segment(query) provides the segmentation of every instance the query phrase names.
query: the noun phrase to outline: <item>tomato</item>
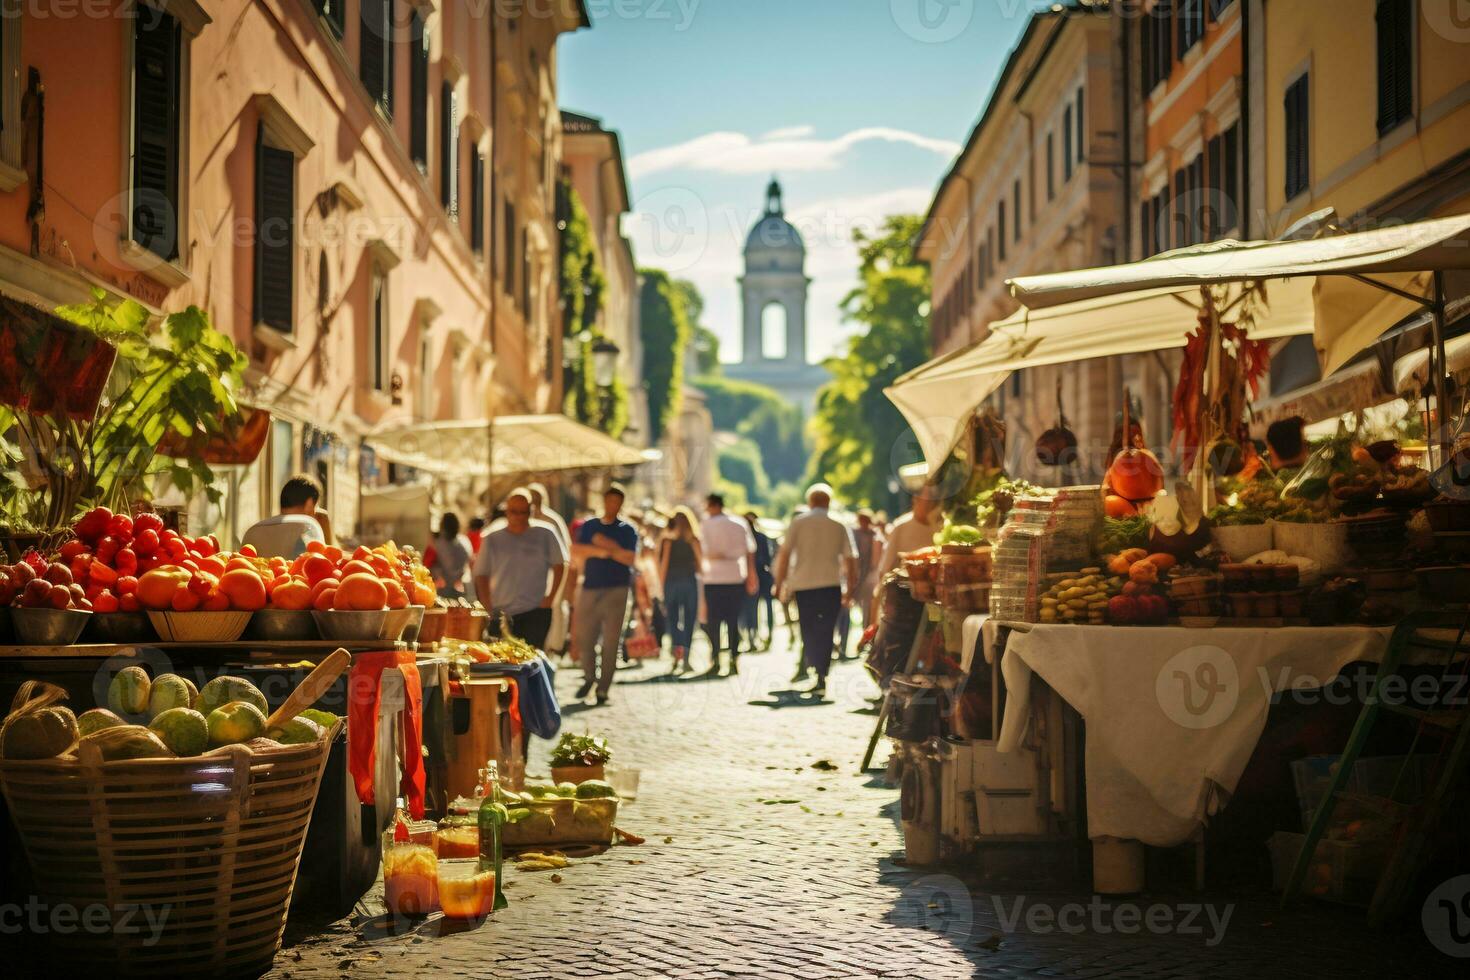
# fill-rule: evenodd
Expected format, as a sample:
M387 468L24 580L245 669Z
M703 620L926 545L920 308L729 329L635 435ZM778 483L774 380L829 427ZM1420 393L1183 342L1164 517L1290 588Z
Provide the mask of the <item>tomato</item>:
M74 556L70 560L69 566L73 579L79 581L85 579L88 574L88 570L93 561L93 556L86 553Z
M88 583L108 587L117 583L119 577L115 569L103 562L93 561L88 568Z
M245 544L240 547L238 554L248 558L253 558L258 557L258 551L253 545Z
M104 589L92 599L94 611L101 613L115 612L119 610L120 604L118 597L109 591Z
M161 542L157 531L151 527L135 533L132 546L135 553L141 558L151 557L159 549Z
M115 536L109 534L103 537L97 542L95 552L97 560L104 562L111 562L113 558L121 547L123 542Z
M141 611L142 606L136 594L132 593L128 593L119 597L118 601L119 605L119 611L130 612L134 612Z
M164 530L164 524L162 520L157 514L149 512L137 515L134 519L133 526L135 536L145 531L153 531L155 536Z
M130 548L124 547L118 551L113 560L113 566L120 575L131 575L136 573L138 569L138 558L135 552Z
M133 576L119 576L116 580L114 588L119 596L130 595L136 591L138 583L138 579Z
M98 507L84 515L74 526L74 531L79 538L86 542L95 542L105 534L108 522L112 519L113 515L107 507Z
M86 544L79 539L73 538L68 540L62 544L58 550L59 557L68 562L77 557L87 550Z
M175 561L181 561L188 557L188 551L187 547L181 539L176 537L165 539L164 543L165 549L169 558Z
M133 521L127 514L116 514L107 522L106 533L111 536L125 540L130 540L133 533Z

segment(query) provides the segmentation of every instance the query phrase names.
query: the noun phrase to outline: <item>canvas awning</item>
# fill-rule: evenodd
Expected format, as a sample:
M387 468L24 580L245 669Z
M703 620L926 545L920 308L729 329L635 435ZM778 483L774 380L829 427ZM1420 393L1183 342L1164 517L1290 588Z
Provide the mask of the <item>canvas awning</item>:
M605 434L561 415L504 416L493 420L493 439L489 420L482 419L421 423L366 436L366 440L381 459L441 476L494 477L634 466L660 458L660 452L630 447ZM493 467L487 464L487 451L493 448Z
M1032 310L1148 289L1271 280L1299 278L1311 285L1316 313L1314 334L1324 377L1340 367L1396 323L1421 310L1434 296L1432 271L1470 269L1470 214L1301 241L1222 241L1166 252L1141 262L1010 280L1011 295Z
M985 341L937 359L903 376L885 391L912 427L928 462L936 469L954 448L971 413L1017 369L1182 347L1193 328L1201 297L1197 286L1152 289L1098 297L1038 310L1022 309L1006 319L994 322ZM1315 318L1311 285L1304 279L1272 284L1266 294L1266 306L1256 310L1251 336L1262 341L1312 333ZM1241 290L1233 289L1225 302L1232 302Z

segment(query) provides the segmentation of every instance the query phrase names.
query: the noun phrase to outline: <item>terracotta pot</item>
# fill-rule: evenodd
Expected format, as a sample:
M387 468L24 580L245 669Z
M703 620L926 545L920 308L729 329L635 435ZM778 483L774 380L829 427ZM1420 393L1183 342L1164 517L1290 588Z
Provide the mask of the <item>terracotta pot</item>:
M551 772L553 780L558 783L567 782L578 784L591 780L602 780L606 777L603 763L596 765L584 765L552 767Z

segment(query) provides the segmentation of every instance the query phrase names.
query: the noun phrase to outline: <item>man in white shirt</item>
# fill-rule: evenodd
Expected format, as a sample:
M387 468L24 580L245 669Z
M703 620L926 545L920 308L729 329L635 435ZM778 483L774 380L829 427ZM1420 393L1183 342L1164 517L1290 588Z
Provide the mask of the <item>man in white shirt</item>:
M935 499L929 496L927 488L912 496L911 511L895 520L888 533L881 562L876 571L876 583L880 583L887 574L898 566L902 554L918 550L932 545L934 536L942 527L942 515ZM882 596L880 590L874 594L872 613L868 621L876 623Z
M815 670L817 680L811 692L819 697L824 695L831 662L838 616L851 600L851 591L858 586L858 550L850 529L830 516L832 488L819 482L807 491L808 512L791 523L777 559L774 574L777 591L789 590L797 604L805 663Z
M721 634L723 629L729 640L729 675L738 674L739 638L739 623L745 597L756 593L758 583L755 565L756 541L747 523L725 513L723 496L711 493L707 498L706 509L708 516L701 522L700 537L704 562L702 581L707 615L706 631L711 641L711 664L705 676L718 676L720 669Z
M546 640L546 650L559 651L566 649L568 637L569 604L574 576L568 569L553 599L551 622ZM565 549L570 553L571 539L567 524L560 514L549 506L550 496L545 486L537 481L525 486L532 499L532 517L534 521L543 522L552 528Z
M245 532L241 544L252 546L261 557L279 557L293 559L302 554L311 541L326 543L323 529L316 516L318 503L322 494L320 487L313 478L298 474L285 482L280 493L280 514L256 523Z

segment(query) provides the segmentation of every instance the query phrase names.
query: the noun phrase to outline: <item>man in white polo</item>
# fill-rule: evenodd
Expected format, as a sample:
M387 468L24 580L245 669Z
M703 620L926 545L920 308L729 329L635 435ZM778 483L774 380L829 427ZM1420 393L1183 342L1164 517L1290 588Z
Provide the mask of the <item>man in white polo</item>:
M787 589L797 603L805 663L816 672L816 682L811 692L819 697L824 695L834 647L834 632L838 616L851 600L851 591L858 585L858 552L851 530L829 515L832 493L830 486L818 482L807 491L808 512L792 520L776 562L774 577L777 592Z

